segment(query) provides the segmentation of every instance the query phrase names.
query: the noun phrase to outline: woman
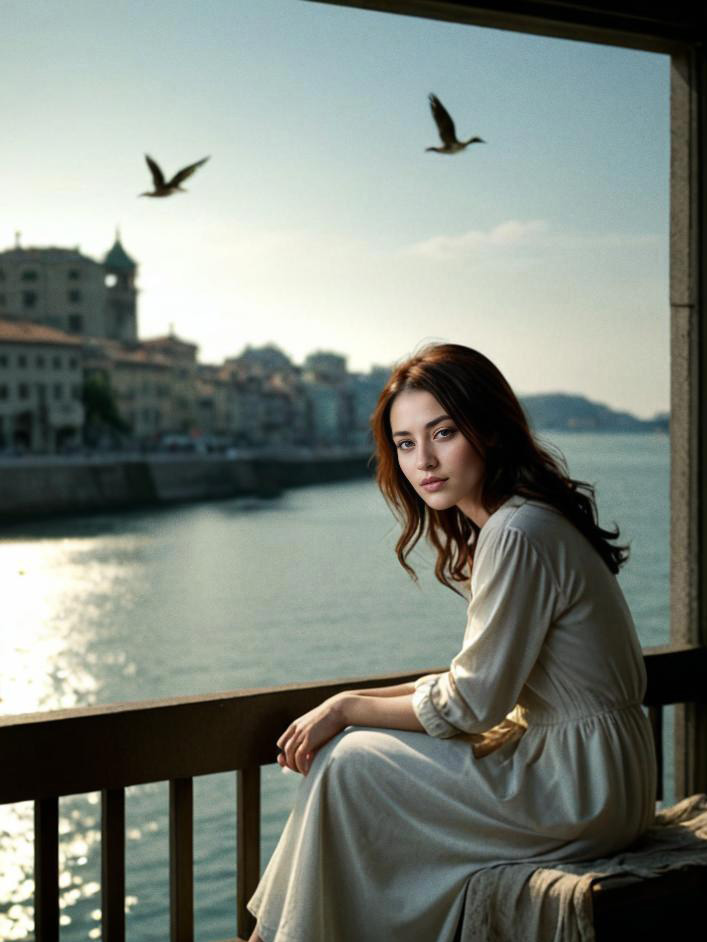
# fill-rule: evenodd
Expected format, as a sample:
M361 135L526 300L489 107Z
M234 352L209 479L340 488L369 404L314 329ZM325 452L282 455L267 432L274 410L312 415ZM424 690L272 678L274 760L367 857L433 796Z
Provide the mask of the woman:
M471 597L462 649L445 672L397 686L340 693L293 722L278 740L280 765L304 775L293 812L249 907L258 920L250 942L358 942L372 938L406 942L452 942L462 913L466 883L473 870L504 861L571 861L603 856L631 843L653 822L657 769L649 723L641 708L646 680L640 645L616 576L629 551L614 543L619 534L598 527L593 487L570 478L563 461L535 442L519 402L499 370L479 352L456 344L431 344L395 368L372 416L379 486L404 528L395 550L402 566L416 578L405 556L424 533L437 551L436 576L447 587L470 580Z

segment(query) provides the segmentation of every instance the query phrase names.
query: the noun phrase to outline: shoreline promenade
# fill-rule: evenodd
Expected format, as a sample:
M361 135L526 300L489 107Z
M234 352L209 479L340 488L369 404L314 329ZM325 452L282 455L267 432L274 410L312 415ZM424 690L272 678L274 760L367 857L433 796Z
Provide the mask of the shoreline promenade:
M304 486L363 477L373 473L369 450L334 447L313 449L232 449L225 454L163 453L119 453L84 455L37 455L17 457L0 456L0 525L54 515L117 510L243 496L273 497L290 487Z

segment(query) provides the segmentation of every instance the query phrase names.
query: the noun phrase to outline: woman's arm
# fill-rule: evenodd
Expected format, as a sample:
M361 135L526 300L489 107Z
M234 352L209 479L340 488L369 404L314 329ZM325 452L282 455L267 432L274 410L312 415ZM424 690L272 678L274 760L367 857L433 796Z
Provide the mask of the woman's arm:
M282 750L278 757L278 764L306 775L316 751L348 725L381 727L425 732L412 707L412 694L371 696L371 692L346 691L332 697L294 721L277 741L277 746ZM397 685L391 688L378 688L382 690L396 690L397 686L405 687L409 685Z
M368 688L346 691L346 695L352 695L370 697L384 697L384 698L401 696L413 693L415 688L414 682L409 682L390 686L377 688Z
M401 695L389 694L374 696L362 696L356 691L346 692L340 695L341 699L338 707L344 726L350 725L388 728L413 731L425 731L412 707L412 690ZM414 688L413 684L401 686ZM396 690L394 688L380 688L380 689Z

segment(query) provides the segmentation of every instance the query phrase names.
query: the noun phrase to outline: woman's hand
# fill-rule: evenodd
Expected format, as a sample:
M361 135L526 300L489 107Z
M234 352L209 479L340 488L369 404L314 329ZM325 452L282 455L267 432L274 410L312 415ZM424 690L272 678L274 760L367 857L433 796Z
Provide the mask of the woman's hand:
M342 695L335 695L312 710L294 720L277 741L277 746L282 750L276 759L281 766L306 775L309 770L315 752L338 733L347 725L343 710L344 699Z

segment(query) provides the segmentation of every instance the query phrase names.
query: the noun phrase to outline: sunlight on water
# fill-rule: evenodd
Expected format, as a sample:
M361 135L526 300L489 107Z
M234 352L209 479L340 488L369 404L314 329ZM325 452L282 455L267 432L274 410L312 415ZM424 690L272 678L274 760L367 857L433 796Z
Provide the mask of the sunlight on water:
M0 638L0 657L3 668L0 678L0 708L3 713L21 713L39 710L66 708L95 701L96 687L95 668L98 663L128 675L136 669L124 652L102 652L94 646L109 627L106 623L134 600L137 587L144 583L144 572L134 554L147 539L114 535L109 538L45 540L16 540L0 542L0 590L6 609L13 613Z
M33 828L33 804L28 802L0 807L0 858L3 864L0 870L0 939L7 940L23 939L33 931L32 896L34 890L33 867L33 847L31 841L27 839Z
M106 539L12 540L0 542L0 591L7 611L13 612L0 637L0 711L13 714L65 708L95 702L98 689L96 666L129 676L136 671L126 652L92 650L92 642L110 627L105 623L121 605L128 605L142 579L137 562L128 558L143 543L130 536L115 535L106 547ZM33 892L33 807L31 803L0 806L0 940L24 939L33 932L32 896ZM95 865L90 879L83 874L90 857L96 858L101 833L96 817L97 794L62 800L60 804L60 893L61 925L66 928L73 922L69 911L83 899L95 901L100 888Z

